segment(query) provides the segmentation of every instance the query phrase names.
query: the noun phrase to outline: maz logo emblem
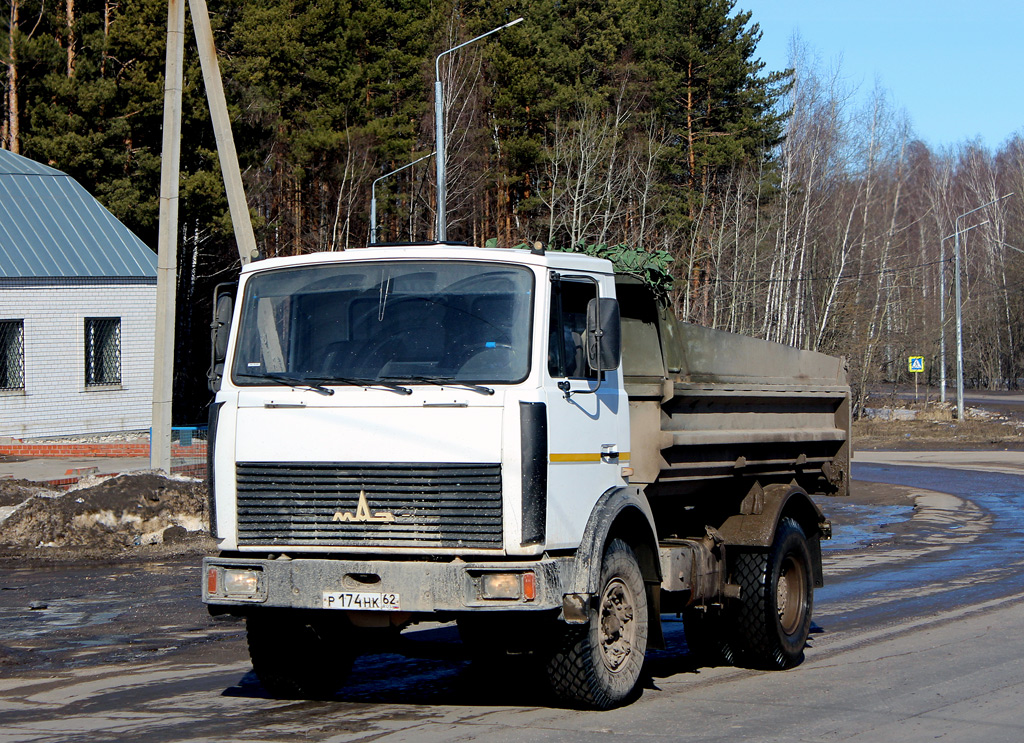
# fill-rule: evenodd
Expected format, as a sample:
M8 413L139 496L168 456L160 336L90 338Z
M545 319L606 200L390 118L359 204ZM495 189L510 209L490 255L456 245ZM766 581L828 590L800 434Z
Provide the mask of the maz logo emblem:
M378 512L371 515L365 493L365 491L361 491L359 497L358 504L355 513L343 512L338 511L334 513L332 521L349 522L361 522L386 523L395 521L395 516L389 512Z

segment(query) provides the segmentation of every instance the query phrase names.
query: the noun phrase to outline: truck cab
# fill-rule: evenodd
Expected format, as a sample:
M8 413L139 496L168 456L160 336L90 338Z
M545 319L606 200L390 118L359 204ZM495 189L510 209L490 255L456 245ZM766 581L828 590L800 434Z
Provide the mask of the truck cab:
M610 263L567 254L517 252L473 249L423 247L374 249L259 262L245 269L239 287L237 331L226 353L231 362L217 393L214 468L217 503L216 533L221 549L243 553L300 549L311 554L357 554L371 548L384 554L531 556L577 547L596 495L628 483L623 472L629 461L628 403L619 368L598 372L589 365L584 347L588 303L615 295ZM291 490L277 503L267 492L293 485L331 502L293 498ZM565 498L541 503L549 490L567 493ZM355 517L360 503L381 517ZM541 415L550 405L559 408L556 415Z

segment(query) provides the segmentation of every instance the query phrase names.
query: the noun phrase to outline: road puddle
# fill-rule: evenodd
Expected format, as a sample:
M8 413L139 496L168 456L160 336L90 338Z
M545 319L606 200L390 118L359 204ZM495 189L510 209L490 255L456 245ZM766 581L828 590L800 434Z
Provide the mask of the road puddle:
M59 668L95 663L99 659L109 662L155 657L226 635L241 637L245 629L240 622L213 621L199 599L199 558L189 557L172 561L113 566L105 565L0 569L0 677L13 668L28 666Z
M871 546L895 537L897 533L897 526L910 519L914 512L914 503L894 505L862 504L839 499L831 499L824 504L827 508L826 515L833 523L832 539L823 543L823 552L827 554Z

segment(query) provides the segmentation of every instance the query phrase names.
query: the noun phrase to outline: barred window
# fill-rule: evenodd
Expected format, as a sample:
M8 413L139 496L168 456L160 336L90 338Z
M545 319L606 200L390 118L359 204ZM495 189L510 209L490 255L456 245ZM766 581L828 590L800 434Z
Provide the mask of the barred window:
M121 357L121 339L120 318L85 318L85 386L116 385L121 383L120 361Z
M24 320L0 320L0 390L23 390L25 386L24 375Z

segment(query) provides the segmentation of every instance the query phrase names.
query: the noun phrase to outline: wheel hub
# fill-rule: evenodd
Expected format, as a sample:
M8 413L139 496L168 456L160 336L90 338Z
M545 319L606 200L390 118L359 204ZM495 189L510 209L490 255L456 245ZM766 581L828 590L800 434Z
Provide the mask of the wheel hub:
M631 654L635 643L637 626L635 621L634 598L627 585L618 577L609 582L602 594L600 605L600 638L601 656L605 666L614 673L621 668Z
M793 634L802 625L805 608L803 589L805 580L803 564L792 556L787 556L781 567L777 582L776 599L776 609L780 625L786 634Z

